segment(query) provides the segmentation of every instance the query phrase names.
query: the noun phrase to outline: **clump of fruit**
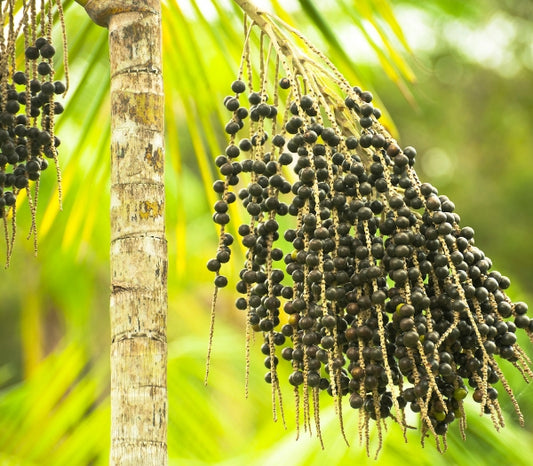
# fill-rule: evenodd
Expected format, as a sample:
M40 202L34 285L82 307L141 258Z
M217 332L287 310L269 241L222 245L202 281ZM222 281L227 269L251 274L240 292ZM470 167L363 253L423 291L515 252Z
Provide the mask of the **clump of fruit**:
M53 62L56 51L51 42L52 6L42 2L38 9L36 0L32 0L25 6L31 11L40 13L42 20L38 22L34 14L24 14L17 25L13 10L8 19L15 23L1 30L0 37L3 52L0 58L3 71L0 76L0 214L7 228L8 216L12 217L12 227L11 236L6 232L7 259L9 264L15 233L16 197L23 189L27 193L32 214L32 225L30 233L36 238L35 212L41 172L48 168L48 159L53 159L57 166L57 148L61 142L54 132L55 117L63 112L63 106L55 99L66 92L67 85L62 81L53 79L55 72ZM17 69L16 40L15 30L22 30L24 45L23 69ZM35 182L35 189L33 195L29 188L31 182ZM58 9L61 19L63 13L59 2ZM14 3L10 3L9 9L14 9ZM68 73L65 74L68 83ZM58 183L60 178L58 169Z
M391 418L406 430L405 409L420 414L422 438L431 432L439 449L446 446L446 432L456 419L463 436L466 425L464 401L470 395L498 429L504 425L496 385L498 381L513 403L521 424L524 419L498 362L508 360L528 379L533 375L526 355L517 343L516 332L525 331L531 339L533 325L524 302L513 303L505 293L511 281L493 268L492 261L474 243L474 229L462 226L453 202L430 184L419 181L415 168L416 150L410 146L402 148L380 122L381 112L374 104L372 93L350 86L324 56L307 42L310 59L288 41L278 43L281 33L261 36L259 76L253 75L247 42L239 75L224 103L231 116L225 127L229 140L226 150L214 160L222 177L212 185L219 198L214 207L213 221L220 227L219 249L207 268L216 273L215 286L220 289L228 284L220 269L230 258L234 238L227 230L230 223L229 206L239 202L248 215L248 222L234 227L247 254L236 287L240 295L234 305L245 313L248 329L263 335L267 383L272 384L273 398L280 394L277 366L282 360L293 368L287 382L293 386L298 409L302 402L304 428L311 430L311 415L320 438L318 395L322 390L334 398L342 429L343 396L362 418L360 435L368 446L370 420L375 421L381 443L383 420ZM274 62L275 85L269 85L268 56ZM273 20L266 33L279 27Z

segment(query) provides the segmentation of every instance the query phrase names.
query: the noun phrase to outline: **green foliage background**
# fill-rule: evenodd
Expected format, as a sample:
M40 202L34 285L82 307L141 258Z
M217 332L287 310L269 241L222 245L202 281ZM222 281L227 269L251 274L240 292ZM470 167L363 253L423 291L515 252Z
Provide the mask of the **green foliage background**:
M326 53L350 81L372 91L384 105L390 125L403 145L414 145L418 151L418 171L422 179L432 182L455 202L463 224L475 227L478 245L493 259L496 268L512 278L511 299L533 302L530 233L533 228L533 165L532 161L533 93L533 6L529 0L431 1L371 0L323 2L271 0L269 8L301 30ZM38 214L39 255L33 258L32 243L24 238L30 224L26 207L19 208L17 243L10 268L0 274L0 465L107 465L109 417L108 357L109 133L107 33L90 22L81 8L71 0L64 3L69 41L71 84L64 114L58 119L57 132L63 142L60 153L63 176L63 212L58 212L57 193L51 172L42 181ZM169 452L171 464L277 465L374 464L358 444L357 418L345 408L346 427L352 446L345 447L331 406L324 400L322 416L326 449L321 451L318 441L304 434L296 441L291 392L284 392L287 430L270 418L270 387L264 383L259 343L253 349L249 399L244 398L244 316L233 308L233 292L225 290L219 303L211 373L208 387L203 386L212 277L204 265L216 248L216 234L209 211L215 197L209 187L216 175L212 160L224 147L223 127L227 117L221 103L236 73L241 52L242 16L232 2L169 0L163 4L167 142L167 228L170 256L169 285ZM460 440L456 425L450 431L448 452L440 456L429 440L422 450L417 432L412 432L406 445L397 426L390 426L378 464L457 465L529 464L528 453L533 431L533 389L511 370L506 371L526 417L526 429L520 429L505 394L501 396L506 412L507 429L496 434L488 417L479 417L475 404L469 409L467 441ZM495 44L496 50L483 49L484 39ZM418 29L426 34L421 41L413 32ZM521 342L533 356L530 342Z

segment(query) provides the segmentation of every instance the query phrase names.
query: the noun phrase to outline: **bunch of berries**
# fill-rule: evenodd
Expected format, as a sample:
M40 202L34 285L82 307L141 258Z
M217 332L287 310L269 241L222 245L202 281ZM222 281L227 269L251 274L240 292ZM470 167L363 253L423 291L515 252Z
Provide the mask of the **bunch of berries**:
M38 183L33 196L29 190L30 182L38 182L43 171L49 166L48 158L57 162L57 151L60 141L54 134L55 117L63 112L63 106L55 99L66 92L67 84L59 80L54 80L54 68L53 61L56 51L51 42L51 5L47 5L42 2L41 23L37 24L36 16L26 13L18 23L3 29L0 35L3 53L0 59L3 71L0 75L0 215L6 223L11 211L13 224L11 239L7 238L7 255L9 260L15 233L15 209L17 193L26 189L32 213L32 232L36 237L35 214ZM25 45L23 61L16 56L17 35L13 32L22 29ZM28 11L37 12L37 6L35 0L27 4ZM36 37L39 29L44 33L42 37ZM16 21L13 10L9 20ZM14 8L14 4L10 4L9 8ZM21 61L24 67L18 67Z
M312 410L320 437L318 394L323 390L333 397L342 426L342 397L361 415L361 435L368 445L370 420L375 420L381 445L383 420L390 417L406 429L405 409L420 414L422 438L431 432L439 447L446 447L446 432L456 419L463 434L466 426L464 400L470 395L491 418L496 428L504 425L497 385L509 395L522 423L519 407L499 365L501 359L509 361L528 379L533 375L526 355L517 343L516 331L533 335L533 320L528 317L526 303L513 303L505 293L511 281L492 268L492 261L474 243L474 229L461 225L454 203L430 184L421 182L415 170L416 149L399 145L380 122L381 111L373 105L373 94L349 85L318 51L314 59L291 60L276 46L275 86L267 86L267 60L261 54L261 73L254 81L250 66L247 84L242 79L242 70L223 103L232 116L224 129L230 138L224 154L214 160L222 176L212 187L220 198L214 205L213 221L221 228L218 251L206 266L216 274L215 285L219 289L229 282L220 269L231 258L230 205L238 202L248 214L248 222L234 227L246 252L236 288L240 296L234 305L245 313L248 328L262 335L267 382L272 384L273 394L280 394L277 366L282 360L293 368L287 382L293 386L298 407L303 402L304 427L311 429ZM328 75L338 86L338 93L326 84L320 61L330 67ZM279 80L280 63L286 75Z

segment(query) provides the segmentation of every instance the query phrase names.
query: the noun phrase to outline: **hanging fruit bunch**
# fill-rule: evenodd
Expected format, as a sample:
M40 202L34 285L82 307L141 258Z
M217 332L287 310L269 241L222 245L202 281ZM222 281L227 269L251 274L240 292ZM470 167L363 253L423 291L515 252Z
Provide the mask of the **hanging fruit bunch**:
M234 305L246 315L248 344L252 331L262 335L267 380L272 386L274 414L282 382L293 386L297 409L297 426L302 416L305 429L311 431L312 420L320 438L319 393L324 391L334 398L342 432L343 397L360 416L360 437L368 447L371 421L377 427L380 450L385 419L392 419L407 431L406 411L419 413L422 438L432 434L440 451L446 448L446 435L450 425L458 423L462 436L466 427L464 403L469 396L479 403L481 413L489 415L496 429L505 426L499 401L502 389L510 398L522 425L524 420L512 391L500 367L500 360L508 360L528 381L532 375L528 358L517 342L516 332L523 331L531 338L533 325L524 302L513 303L505 293L511 282L492 267L492 261L474 243L474 229L461 225L454 203L429 183L420 181L415 170L416 149L399 145L380 122L381 112L374 106L372 94L350 85L327 58L297 32L279 20L246 7L253 23L248 28L240 72L223 104L230 113L225 130L230 140L223 154L215 159L222 178L212 185L219 198L214 207L213 221L221 228L217 255L206 264L215 275L216 290L228 284L221 267L229 261L234 237L228 232L230 204L240 203L249 216L246 223L234 226L247 253L236 287L240 296ZM293 368L288 380L280 380L276 367L281 363ZM252 52L252 37L259 28L258 59ZM295 45L294 37L305 44L306 51Z
M61 142L54 132L55 117L63 112L63 106L55 98L65 94L68 84L66 45L62 6L59 0L55 3L32 0L21 2L13 0L1 6L0 55L0 170L0 214L4 223L8 264L12 250L16 229L16 198L22 191L26 192L32 216L30 235L33 235L36 247L36 228L35 217L39 183L41 172L47 169L50 159L56 164L58 184L61 178L57 162L57 148ZM65 82L55 80L54 61L57 49L52 45L52 27L55 8L61 20L63 36L63 60L65 64ZM11 233L7 226L11 220ZM32 184L35 190L29 190Z

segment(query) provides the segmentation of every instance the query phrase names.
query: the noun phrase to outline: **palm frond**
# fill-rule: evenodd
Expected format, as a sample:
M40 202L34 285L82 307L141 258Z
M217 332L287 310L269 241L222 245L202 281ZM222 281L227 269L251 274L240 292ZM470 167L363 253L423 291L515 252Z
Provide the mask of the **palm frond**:
M106 449L108 434L101 428L107 424L107 408L100 403L102 392L101 380L103 367L99 365L92 368L87 368L87 358L79 347L69 346L53 354L43 361L30 377L20 386L0 391L0 452L14 464L51 464L56 465L72 463L72 458L77 458L81 461L75 464L88 464L101 455ZM83 446L70 456L76 445L81 446L80 432L77 427L81 425L83 431L88 432L92 425L92 433L83 438ZM97 421L98 429L94 428Z

